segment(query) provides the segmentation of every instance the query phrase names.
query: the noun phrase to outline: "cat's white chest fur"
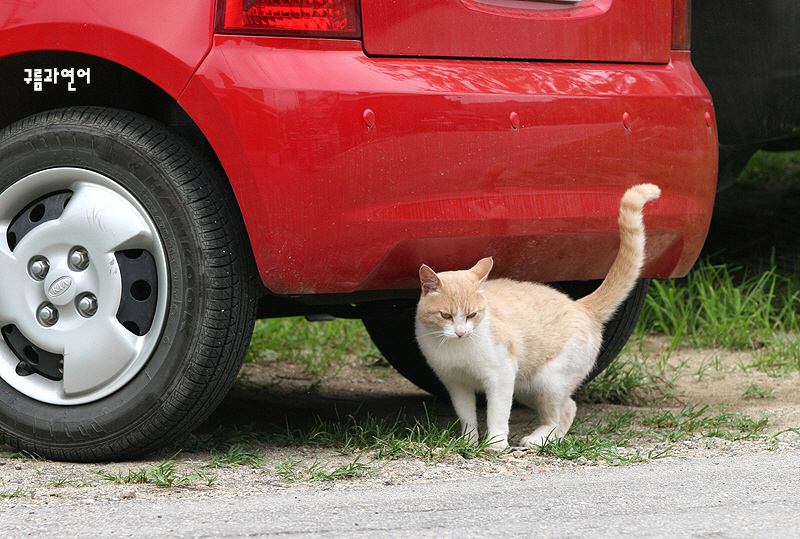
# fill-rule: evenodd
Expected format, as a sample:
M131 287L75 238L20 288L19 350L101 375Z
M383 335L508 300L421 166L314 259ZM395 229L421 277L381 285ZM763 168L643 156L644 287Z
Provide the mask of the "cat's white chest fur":
M470 327L469 332L459 338L451 331L434 331L417 322L417 340L430 366L445 383L456 382L469 385L475 390L483 391L488 383L496 382L499 373L504 373L507 379L508 374L516 370L504 347L494 342L491 333L491 320L488 314L479 323Z
M448 332L436 331L417 320L416 330L418 343L429 364L448 390L452 403L461 422L463 435L469 440L477 441L478 427L475 397L476 391L499 397L488 400L487 423L490 441L494 446L501 449L508 446L508 422L517 370L506 349L492 339L490 318L488 312L481 321L473 326L470 332L459 338L445 337Z

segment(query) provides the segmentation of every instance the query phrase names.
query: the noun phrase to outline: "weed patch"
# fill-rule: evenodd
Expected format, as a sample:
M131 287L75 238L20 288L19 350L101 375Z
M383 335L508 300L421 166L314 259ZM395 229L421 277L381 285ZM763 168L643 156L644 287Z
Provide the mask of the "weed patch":
M774 269L755 276L749 276L740 270L732 270L723 265L712 265L706 261L698 264L684 280L653 280L638 328L640 334L659 333L684 339L695 347L708 348L720 347L734 350L759 349L773 342L776 332L798 333L797 310L800 306L800 288L790 279L780 276Z
M377 470L360 461L360 455L353 461L344 465L332 466L315 459L310 465L300 460L289 458L284 462L276 464L278 476L285 482L290 483L313 481L332 481L369 476Z
M215 480L214 476L202 470L190 473L178 471L176 462L171 459L159 464L147 467L141 467L135 470L112 472L104 470L92 470L92 472L99 480L113 483L132 484L153 484L159 487L191 487L200 484L210 486Z

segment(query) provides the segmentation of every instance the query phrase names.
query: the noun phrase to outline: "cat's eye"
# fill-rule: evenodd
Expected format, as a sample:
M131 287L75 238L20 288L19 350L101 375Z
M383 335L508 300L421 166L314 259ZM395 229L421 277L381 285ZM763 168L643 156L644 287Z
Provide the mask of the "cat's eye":
M468 314L466 318L469 319L474 318L477 314L477 312L473 312L469 314Z
M440 312L441 317L444 319L451 319L452 317L453 316L449 313L445 312Z

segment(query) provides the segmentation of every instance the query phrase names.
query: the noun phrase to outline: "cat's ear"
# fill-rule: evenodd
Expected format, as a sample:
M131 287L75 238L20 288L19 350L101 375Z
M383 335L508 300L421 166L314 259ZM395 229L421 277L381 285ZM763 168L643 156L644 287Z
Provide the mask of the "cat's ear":
M482 259L470 270L473 274L477 276L479 284L486 280L493 266L493 260L490 256Z
M428 266L423 264L420 269L419 273L423 296L425 296L432 292L438 291L441 286L441 281L434 271Z

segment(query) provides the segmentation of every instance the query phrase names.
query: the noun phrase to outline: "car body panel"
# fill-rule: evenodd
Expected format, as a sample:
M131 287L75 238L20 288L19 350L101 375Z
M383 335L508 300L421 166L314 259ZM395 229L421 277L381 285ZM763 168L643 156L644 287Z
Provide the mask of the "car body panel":
M2 33L0 40L0 57L33 51L59 50L83 53L107 59L131 69L153 82L172 96L177 98L210 48L212 31L213 2L151 2L145 9L139 0L82 0L70 2L56 2L44 0L33 0L25 2L8 1L0 2L0 26ZM52 66L60 68L78 68L82 66Z
M716 139L711 102L686 53L676 53L669 65L619 65L373 58L366 56L357 42L338 40L295 40L284 38L216 36L214 46L179 102L209 137L236 189L265 286L282 294L348 293L363 290L410 288L416 286L416 271L423 260L439 270L465 266L481 256L495 255L497 274L544 281L601 278L613 260L618 238L616 219L621 192L634 183L649 181L663 186L664 196L648 212L652 261L647 266L646 277L684 275L700 252L710 216L716 170Z
M214 2L153 4L143 11L139 3L102 1L64 4L45 1L0 3L0 57L40 50L72 51L103 58L135 71L173 97L208 140L234 188L264 285L277 294L334 294L416 288L416 271L423 260L438 270L468 266L484 255L496 256L495 274L545 282L602 278L612 262L618 241L616 218L620 195L630 185L646 181L661 185L664 195L647 209L650 258L644 270L647 277L684 276L700 251L710 218L716 171L716 128L712 103L686 52L671 51L661 22L647 47L636 37L628 48L635 56L620 56L590 39L576 49L593 62L548 62L370 56L359 40L213 35ZM586 1L585 5L606 6L609 14L630 1ZM637 58L655 64L600 63L612 57L617 60ZM495 57L489 43L472 52ZM565 42L555 30L548 39ZM670 10L661 14L668 25Z
M362 26L365 52L372 55L483 58L503 58L580 61L667 63L670 56L671 0L584 0L576 3L526 0L409 0L402 2L383 0L361 0Z

